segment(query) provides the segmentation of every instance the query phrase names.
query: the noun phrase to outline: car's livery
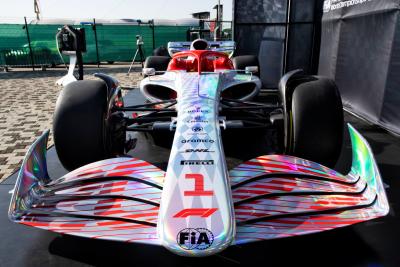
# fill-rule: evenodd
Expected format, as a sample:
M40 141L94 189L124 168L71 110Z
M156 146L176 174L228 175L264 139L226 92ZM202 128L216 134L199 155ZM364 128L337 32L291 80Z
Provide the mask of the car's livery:
M219 252L232 245L313 233L358 223L387 215L389 207L379 171L368 143L352 126L348 125L352 143L353 158L352 169L346 176L312 161L285 155L265 155L249 160L230 170L227 166L221 137L224 121L219 115L221 94L234 85L251 82L258 91L261 83L257 77L227 70L202 73L200 62L198 72L171 71L161 75L148 77L142 83L141 88L144 92L147 85L160 85L176 91L177 115L171 125L175 131L170 157L166 172L140 159L123 157L108 159L88 164L54 180L49 178L46 165L46 147L49 132L44 133L30 148L20 169L9 209L9 218L15 222L61 233L99 239L161 245L180 256L208 256ZM209 52L191 54L199 59L203 55L217 55Z

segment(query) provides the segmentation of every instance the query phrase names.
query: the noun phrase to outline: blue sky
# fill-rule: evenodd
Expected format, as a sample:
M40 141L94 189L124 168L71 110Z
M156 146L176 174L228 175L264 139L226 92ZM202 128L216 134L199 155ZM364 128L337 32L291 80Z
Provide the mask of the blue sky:
M189 18L191 13L202 11L211 11L212 7L217 4L217 0L122 0L62 0L39 0L43 18L86 18L109 19L129 18L142 19L170 19ZM33 6L33 0L0 0L0 19L18 18L26 16L29 17L34 17ZM232 16L232 0L221 0L221 4L224 4L224 20L231 20Z

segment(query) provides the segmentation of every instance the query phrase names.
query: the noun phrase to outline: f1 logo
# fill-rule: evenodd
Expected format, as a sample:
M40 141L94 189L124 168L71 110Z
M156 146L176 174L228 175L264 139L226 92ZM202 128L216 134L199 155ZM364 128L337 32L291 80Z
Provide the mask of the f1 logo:
M190 209L184 209L180 211L173 216L175 218L185 218L191 216L196 216L204 218L206 218L210 216L216 211L217 211L217 208L194 208Z

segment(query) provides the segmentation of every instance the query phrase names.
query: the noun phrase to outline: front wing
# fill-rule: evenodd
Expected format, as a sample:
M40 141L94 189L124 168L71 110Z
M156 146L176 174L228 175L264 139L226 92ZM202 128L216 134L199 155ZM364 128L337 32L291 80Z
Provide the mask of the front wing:
M350 124L349 129L352 143L353 155L351 171L345 176L335 171L316 163L293 157L276 155L259 157L243 164L230 171L230 176L232 183L232 196L234 201L237 230L235 239L237 244L277 238L288 237L319 232L336 228L346 226L384 216L389 212L389 205L379 171L368 143Z
M293 157L276 155L262 156L244 163L233 169L229 173L236 225L235 244L307 234L345 226L387 215L389 206L379 171L368 143L350 124L349 129L352 142L353 158L351 171L345 176L316 163ZM9 218L14 222L66 234L94 238L159 245L163 243L157 232L159 210L165 172L147 162L133 158L114 158L86 165L56 180L51 180L48 175L46 164L46 152L48 133L47 131L30 148L19 172L9 209Z

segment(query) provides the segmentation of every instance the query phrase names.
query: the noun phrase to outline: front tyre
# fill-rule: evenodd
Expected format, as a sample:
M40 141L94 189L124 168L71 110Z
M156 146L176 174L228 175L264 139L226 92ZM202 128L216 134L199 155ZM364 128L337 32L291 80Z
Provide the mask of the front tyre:
M111 156L107 148L108 132L106 124L107 104L107 96L108 92L106 84L102 81L98 80L84 80L70 83L62 90L60 95L57 100L53 122L53 130L55 147L59 158L64 167L70 171L86 164L107 158Z
M157 71L166 71L168 67L169 61L170 63L170 58L166 56L150 56L148 57L147 57L144 63L144 68L154 68L156 72Z
M293 92L290 107L285 115L287 122L285 131L288 139L286 141L288 154L314 161L329 167L334 167L339 157L341 150L343 138L343 109L340 94L338 88L331 79L315 76L310 80L297 85Z

